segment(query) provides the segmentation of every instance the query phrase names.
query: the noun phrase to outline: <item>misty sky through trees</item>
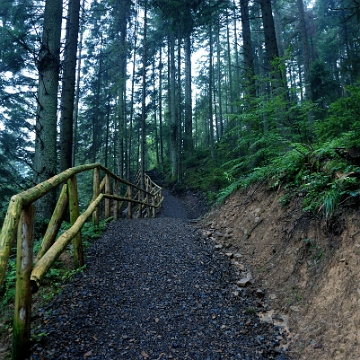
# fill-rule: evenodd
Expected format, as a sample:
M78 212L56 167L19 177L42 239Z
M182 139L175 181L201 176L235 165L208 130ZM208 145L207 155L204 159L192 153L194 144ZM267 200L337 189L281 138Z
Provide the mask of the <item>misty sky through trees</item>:
M359 31L360 6L356 0L169 0L71 0L21 1L3 0L0 5L0 144L1 176L0 201L3 213L10 196L71 166L98 161L128 180L139 170L158 169L170 183L181 186L189 181L188 174L192 167L212 167L214 180L210 191L217 191L258 167L265 166L276 158L300 146L315 148L334 140L334 147L353 147L357 145L358 129L355 105L351 105L339 116L340 102L359 96L358 85L360 68ZM61 25L61 34L52 30Z

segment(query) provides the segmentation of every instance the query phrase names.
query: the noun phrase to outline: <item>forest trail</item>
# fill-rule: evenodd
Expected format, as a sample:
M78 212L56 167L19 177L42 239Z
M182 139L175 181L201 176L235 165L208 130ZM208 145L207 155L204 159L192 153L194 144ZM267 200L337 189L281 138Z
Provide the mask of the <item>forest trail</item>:
M177 359L290 359L281 350L282 344L286 343L286 336L282 329L266 323L261 323L256 313L258 308L268 308L262 293L257 295L248 288L239 288L236 284L239 275L224 254L219 253L209 239L201 235L189 218L195 218L198 213L189 214L178 199L166 193L161 216L156 219L126 219L111 223L106 231L87 252L87 268L70 282L52 302L38 312L39 322L36 332L46 334L40 342L32 347L31 359ZM196 207L188 203L188 207L196 211Z

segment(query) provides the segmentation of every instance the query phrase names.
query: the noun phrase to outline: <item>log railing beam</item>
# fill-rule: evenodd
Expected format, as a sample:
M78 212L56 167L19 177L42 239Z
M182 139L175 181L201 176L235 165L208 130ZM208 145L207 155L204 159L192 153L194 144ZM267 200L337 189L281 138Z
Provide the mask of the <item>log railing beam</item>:
M17 230L18 224L20 217L22 206L22 196L16 195L11 198L8 208L0 235L0 288L4 279L11 248L13 244Z
M19 360L25 358L29 349L30 339L31 293L39 287L41 280L72 239L73 243L75 268L84 265L84 258L81 235L81 229L88 218L92 216L93 225L99 225L99 204L105 197L105 217L109 219L111 211L111 201L114 201L113 212L115 220L118 216L118 211L122 208L124 201L128 203L128 217L132 219L133 211L133 203L137 203L139 210L139 217L143 217L145 208L148 216L155 217L163 200L160 187L152 182L148 175L145 179L144 189L117 176L99 164L88 164L69 169L11 198L0 235L0 287L3 282L11 249L17 232L17 274L15 308L13 334L13 350L12 359ZM64 184L53 214L51 218L37 257L37 261L33 268L33 248L35 209L32 203L51 191L61 184ZM93 169L93 195L89 207L80 215L76 174ZM56 239L68 204L71 227ZM128 187L124 196L119 196L119 184L123 184ZM105 172L105 177L100 182L100 172ZM112 178L114 182L113 192L111 192Z
M40 248L36 257L37 262L51 246L54 242L59 230L66 210L68 203L68 188L67 184L64 184L57 203L53 214L51 218L45 234L42 241Z

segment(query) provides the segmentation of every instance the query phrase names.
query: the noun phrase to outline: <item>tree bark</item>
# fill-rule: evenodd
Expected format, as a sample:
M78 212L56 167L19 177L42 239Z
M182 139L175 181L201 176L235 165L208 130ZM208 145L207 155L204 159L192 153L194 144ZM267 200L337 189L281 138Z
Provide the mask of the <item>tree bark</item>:
M55 175L57 167L57 152L56 148L57 140L57 106L60 59L60 42L62 15L62 0L47 0L45 6L42 42L37 65L39 73L39 80L37 97L38 103L36 114L36 123L35 130L36 134L35 143L35 152L34 165L35 175L34 177L35 183L39 183ZM55 192L41 199L37 204L37 211L39 219L46 219L50 217L55 205Z
M176 149L177 147L176 153L177 175L177 183L180 184L182 183L182 93L181 88L182 90L181 75L181 43L180 36L178 36L177 66L177 91L176 98L177 96L176 107Z
M216 42L217 40L217 83L218 105L219 109L218 114L218 118L217 125L218 123L218 128L217 132L218 140L220 140L224 132L223 116L222 103L222 77L221 54L220 33L220 21L218 21L217 32L217 37Z
M233 43L234 41L234 46L235 66L235 88L236 95L237 97L240 93L241 89L240 90L241 83L240 72L239 51L238 47L237 20L237 11L236 1L234 1L233 12L233 16L234 38ZM235 111L238 113L238 105Z
M305 93L305 100L311 100L311 94L310 71L310 52L309 47L308 36L306 26L304 6L303 0L297 0L297 4L299 13L299 22L301 38L302 46L302 58L304 66L304 71Z
M254 63L254 54L251 35L249 16L249 0L240 0L241 19L242 25L243 49L244 68L246 87L246 94L250 97L249 101L252 98L255 98L256 94Z
M226 14L226 19L227 39L227 49L228 69L229 86L230 110L230 114L234 114L234 103L233 84L232 68L231 53L230 38L230 34L229 23L228 14Z
M77 49L79 26L80 4L80 0L70 0L68 6L68 14L66 30L66 38L64 54L64 65L62 84L61 111L60 150L60 171L63 171L73 166L72 160L73 142L73 125L75 86Z
M147 56L147 0L145 0L144 9L144 17L143 48L142 71L142 103L141 126L141 187L143 190L145 185L144 181L146 166L145 164L146 158L145 159L146 153L146 84L147 86L146 78Z
M98 148L98 140L100 136L98 132L98 127L99 121L101 92L103 73L103 57L102 53L103 45L103 38L101 35L100 44L100 52L98 55L98 75L96 79L96 84L95 105L94 114L92 117L92 162L96 162L97 158Z
M168 100L169 98L170 121L170 134L169 132L170 139L169 143L170 147L170 155L171 173L173 180L176 179L177 175L176 150L177 152L176 139L177 130L176 127L176 117L175 94L175 58L175 35L171 31L168 38L169 44L169 93Z
M213 98L212 100L213 94L213 42L212 27L210 24L209 31L209 126L209 132L210 154L213 159L215 156L214 133L213 114Z
M192 136L192 83L191 76L192 78L191 69L191 37L190 33L185 35L185 50L184 48L185 54L185 133L184 150L191 152L194 146Z
M160 151L161 167L160 165L161 172L163 172L164 166L164 152L163 131L163 116L162 111L163 113L162 102L162 66L163 68L162 59L162 49L160 46L159 55L159 94L158 92L159 99L159 127L160 147Z
M116 153L117 153L117 172L120 177L124 176L126 166L124 154L125 150L124 142L125 144L126 102L126 89L127 57L127 46L126 42L127 36L127 27L130 5L128 0L123 0L119 2L119 7L118 11L120 15L118 24L119 28L119 69L118 80L119 86L118 99L118 121Z
M281 84L282 76L281 71L275 62L279 59L279 54L278 49L275 28L274 21L272 12L271 1L269 0L260 0L261 9L265 40L265 46L268 63L269 70L271 81L271 87L273 91L278 89L283 85Z
M72 155L72 166L76 165L75 161L76 157L77 145L78 118L78 107L80 96L80 86L81 66L82 60L83 38L83 31L79 29L80 35L79 43L78 48L78 60L76 74L77 72L76 79L75 93L74 108L74 117L73 122L74 120L73 132ZM82 0L82 17L83 17L85 10L84 11L85 5L85 0ZM80 29L80 24L79 27Z
M133 128L134 106L135 82L136 69L137 41L138 21L137 17L138 11L137 9L134 21L133 50L133 62L131 80L130 106L129 116L128 137L127 155L126 168L126 180L130 180L132 166L132 162L133 156L132 158L133 140L134 136L133 135Z

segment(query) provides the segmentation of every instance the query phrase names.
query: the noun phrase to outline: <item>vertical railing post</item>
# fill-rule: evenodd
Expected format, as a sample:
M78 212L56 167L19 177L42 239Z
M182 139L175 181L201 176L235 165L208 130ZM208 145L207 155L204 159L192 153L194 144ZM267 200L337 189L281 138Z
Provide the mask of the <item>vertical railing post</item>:
M146 192L145 195L145 202L147 205L147 216L149 219L150 215L150 210L149 201L150 201L149 197L148 192L150 192L150 181L148 176L146 176L145 181L145 188Z
M80 215L79 207L76 176L74 174L68 181L68 194L69 202L70 222L72 226ZM81 229L77 234L72 240L73 244L74 254L74 263L75 269L84 265L84 258L82 242L81 233Z
M100 193L100 170L98 167L94 169L93 180L93 198L92 200L96 199L97 197ZM99 224L99 208L97 205L96 209L93 214L92 218L92 222L93 226L98 226Z
M113 203L113 214L114 220L117 220L118 218L119 202L116 200L114 200ZM115 179L114 184L114 188L113 195L118 196L119 188L119 183L118 179Z
M162 195L162 189L160 189L159 193L159 197L158 204L160 204L160 200L161 201L163 196ZM160 212L160 207L158 207L157 210L157 212Z
M156 218L156 213L157 199L157 195L155 194L156 195L152 195L152 206L153 204L152 211L152 218Z
M150 202L149 204L150 199L148 193L146 193L145 197L145 201L147 205L147 215L149 219L150 216Z
M139 218L142 218L143 216L142 212L143 208L143 206L140 202L139 204ZM141 188L138 193L138 201L143 201L143 197L142 190Z
M34 226L34 206L31 205L22 210L18 227L17 240L16 289L14 318L13 327L12 354L12 360L21 360L26 358L30 349L30 330L31 308L32 293L31 290L30 278L33 262L33 248Z
M106 174L105 177L105 194L110 195L111 193L111 179L109 174ZM107 220L110 216L111 210L111 205L110 207L111 201L111 200L107 198L105 198L105 217Z
M131 219L132 217L132 203L130 200L128 203L128 218ZM131 200L132 198L132 186L129 185L128 188L128 196Z

